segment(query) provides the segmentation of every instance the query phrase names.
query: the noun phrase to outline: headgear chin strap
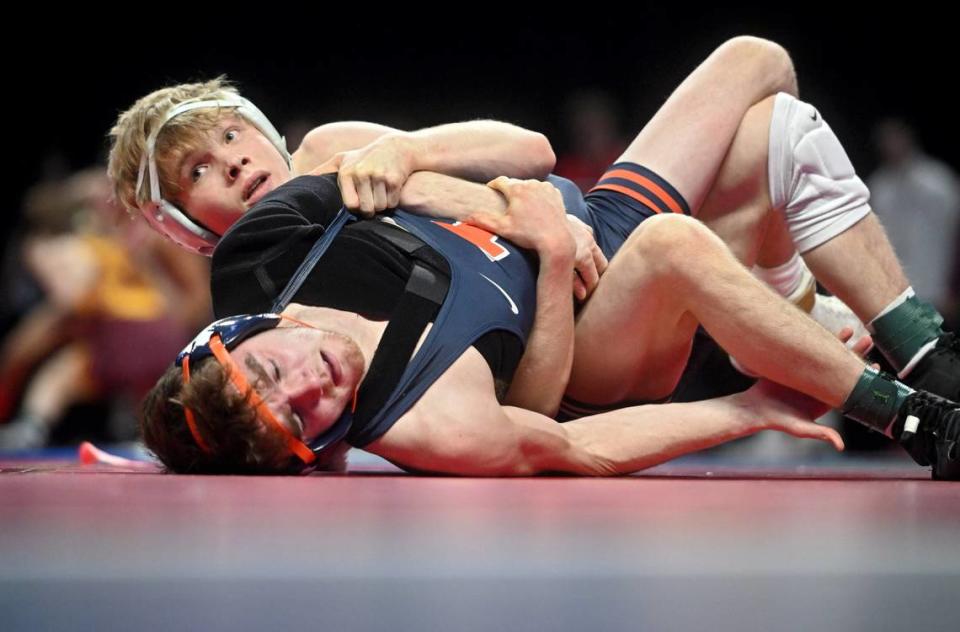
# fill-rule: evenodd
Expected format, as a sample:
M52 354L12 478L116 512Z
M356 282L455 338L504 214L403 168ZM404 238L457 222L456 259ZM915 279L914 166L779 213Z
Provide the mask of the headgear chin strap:
M231 381L242 394L250 393L251 403L262 420L282 433L290 450L303 464L302 471L307 472L314 469L317 457L325 449L342 440L347 434L353 422L353 410L345 410L333 425L308 445L295 437L282 422L278 420L260 396L250 385L240 368L229 355L229 351L248 338L260 332L274 328L283 320L289 320L306 327L314 326L278 313L228 317L217 321L205 328L181 351L176 360L176 366L182 367L184 383L190 382L190 366L212 355L226 370ZM199 431L193 411L184 407L187 424L196 443L206 453L211 455L212 451ZM356 396L352 408L356 408Z
M145 176L149 178L150 201L142 207L144 217L153 228L187 250L210 257L220 237L198 224L174 205L162 197L155 157L155 147L159 134L169 121L188 111L205 108L232 108L261 132L277 149L290 168L292 160L286 146L285 140L267 118L252 102L241 96L227 93L222 98L208 99L197 99L185 101L170 109L148 137L140 163L136 191L138 197L145 180Z

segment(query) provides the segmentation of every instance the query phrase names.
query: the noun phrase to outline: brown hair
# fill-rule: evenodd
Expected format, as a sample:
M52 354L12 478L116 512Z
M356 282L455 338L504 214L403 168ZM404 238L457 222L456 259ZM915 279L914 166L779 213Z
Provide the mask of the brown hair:
M171 472L224 474L231 473L264 474L296 473L302 464L287 448L286 441L279 431L261 422L250 402L250 393L240 394L230 381L227 371L212 357L192 365L190 382L184 386L181 368L174 366L167 370L144 400L141 426L144 443ZM346 468L346 453L350 446L341 442L320 456L318 469L341 471ZM212 451L208 454L197 445L186 422L184 405L193 411L199 432Z

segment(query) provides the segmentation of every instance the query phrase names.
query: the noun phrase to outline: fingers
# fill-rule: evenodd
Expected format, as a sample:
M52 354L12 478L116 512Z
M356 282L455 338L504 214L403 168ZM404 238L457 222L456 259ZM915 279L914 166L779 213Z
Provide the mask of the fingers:
M362 215L368 217L373 215L376 209L373 189L371 181L367 179L359 179L355 181L357 188L357 192L359 196L359 210Z
M573 289L576 299L581 302L585 300L589 294L588 289L583 280L580 276L579 272L575 271L574 274Z
M585 300L593 291L597 285L599 280L599 275L594 260L591 253L587 253L586 259L576 262L576 273L574 281L574 288L576 297L581 301Z
M823 441L831 444L838 451L843 451L845 446L840 434L833 428L806 421L798 421L785 428L788 433L799 438L808 438Z
M341 172L338 176L338 181L344 206L350 209L356 209L360 207L360 198L355 181L352 176L348 173Z
M605 272L608 262L602 251L594 240L591 227L572 215L566 215L569 222L569 227L577 245L575 265L576 271L585 291L582 295L578 293L576 298L583 300L591 294L597 286L601 275Z
M340 153L333 156L310 172L310 175L320 175L337 172L339 170L344 154Z
M382 180L373 182L374 211L378 212L386 209L388 207L387 184Z
M594 241L592 248L592 253L595 266L599 275L602 275L606 271L608 264L608 260L598 245Z
M513 187L519 181L505 176L500 176L488 182L487 186L501 193L506 196L508 196L510 191Z
M868 334L860 338L851 348L852 351L862 358L873 348L873 341L871 336Z
M854 342L850 342L853 336L854 332L853 328L849 326L844 326L837 334L838 339L847 345L849 349L862 358L872 349L873 345L872 337L868 334L866 334Z
M568 221L577 226L589 232L591 236L595 233L593 227L586 223L576 216L571 214L566 215Z
M549 197L551 203L561 209L563 208L563 201L562 196L557 188L548 183L537 180L523 180L512 178L505 176L500 176L495 179L488 182L487 186L499 192L509 199L513 196L519 195L523 193L533 196L545 196Z
M608 263L607 259L600 248L593 242L590 249L588 263L582 266L578 265L577 270L585 285L585 294L577 297L582 301L591 295L599 284L600 277L606 270Z
M825 435L824 440L832 444L837 451L840 452L844 451L845 447L842 437L835 429L824 426L817 426Z
M845 326L837 333L837 337L842 343L847 343L853 335L853 330L850 326Z
M465 223L478 227L495 234L501 234L504 229L504 216L500 216L486 213L477 213L465 218Z
M344 204L347 208L358 211L361 215L370 216L377 212L396 207L399 203L402 188L409 175L399 155L383 148L373 149L367 148L337 154L314 172L320 173L322 169L339 172L338 179Z
M395 208L398 204L402 187L392 185L389 179L384 177L359 176L355 174L341 172L340 179L344 203L348 208L359 210L362 215L369 216L389 208Z
M352 210L360 209L361 202L359 193L352 179L341 176L339 179L340 187L344 206Z
M388 182L386 186L386 193L387 197L386 208L395 208L399 206L402 191L405 180L398 183L392 183Z

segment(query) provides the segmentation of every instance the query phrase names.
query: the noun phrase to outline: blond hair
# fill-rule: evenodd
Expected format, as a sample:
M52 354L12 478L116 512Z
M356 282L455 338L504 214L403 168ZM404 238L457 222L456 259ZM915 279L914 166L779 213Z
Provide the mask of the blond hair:
M157 90L141 98L130 108L121 114L110 131L111 145L108 164L108 174L112 182L116 198L131 212L137 211L150 197L149 186L144 186L137 191L137 181L141 161L149 136L162 121L173 107L188 100L219 99L238 96L238 92L227 80L224 75L209 81L183 84ZM156 139L155 154L161 189L166 200L174 198L182 191L174 168L185 155L202 146L208 133L235 108L203 108L186 112L167 122Z

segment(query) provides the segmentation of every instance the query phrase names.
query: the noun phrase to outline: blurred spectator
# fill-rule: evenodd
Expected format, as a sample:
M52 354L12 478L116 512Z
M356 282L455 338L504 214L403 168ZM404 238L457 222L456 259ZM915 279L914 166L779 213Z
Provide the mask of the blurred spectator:
M590 190L608 167L616 161L626 148L628 143L621 131L621 118L616 101L607 93L600 91L590 91L576 94L568 99L563 109L564 148L558 157L555 173L574 181L584 193Z
M210 313L206 261L185 256L163 242L139 222L134 222L110 200L110 187L102 168L78 173L65 181L38 184L29 193L25 204L29 232L23 243L22 255L26 265L44 291L44 299L24 316L0 346L0 418L7 418L19 406L15 420L0 427L0 449L40 448L71 405L98 399L136 402L168 365L173 356Z
M901 120L889 119L880 122L874 130L874 140L882 165L868 178L872 207L886 227L890 239L918 295L931 302L946 315L954 299L950 281L960 223L960 187L955 173L945 164L923 153L912 129Z

